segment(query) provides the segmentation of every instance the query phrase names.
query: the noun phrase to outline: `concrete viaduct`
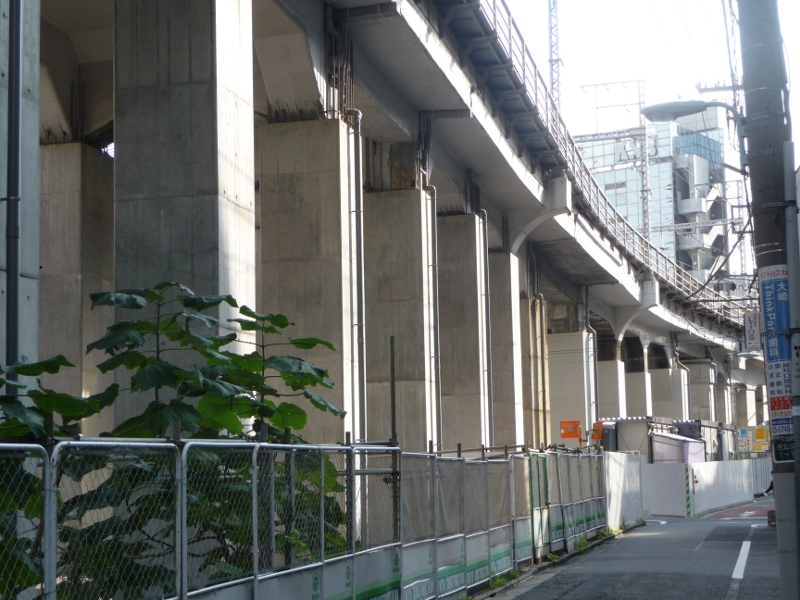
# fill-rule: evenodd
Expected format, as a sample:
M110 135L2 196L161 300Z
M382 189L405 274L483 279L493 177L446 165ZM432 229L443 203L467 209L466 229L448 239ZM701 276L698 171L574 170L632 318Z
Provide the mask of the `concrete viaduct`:
M251 0L25 0L23 106L23 353L30 357L65 353L79 366L67 386L84 393L105 384L82 349L102 332L108 316L88 309L88 292L178 280L200 293L229 293L258 310L287 313L297 324L297 334L332 340L337 353L308 351L308 358L326 367L336 386L327 399L349 411L344 421L312 413L306 435L316 442L389 439L389 337L396 338L399 441L407 451L487 445L559 443L558 422L578 418L588 427L599 417L654 416L754 425L763 421L763 368L758 359L740 354L742 308L706 288L650 244L616 213L590 176L509 13L500 0ZM84 428L91 435L130 416L130 403ZM0 78L2 102L7 100L6 78ZM100 151L113 141L114 159Z

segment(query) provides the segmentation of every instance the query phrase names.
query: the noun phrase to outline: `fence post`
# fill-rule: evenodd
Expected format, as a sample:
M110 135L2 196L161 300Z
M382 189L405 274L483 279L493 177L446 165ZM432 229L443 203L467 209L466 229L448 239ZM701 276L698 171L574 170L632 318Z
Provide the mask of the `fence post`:
M439 528L439 514L438 473L438 460L436 456L431 455L433 480L432 491L433 521L433 546L432 550L433 564L433 574L434 594L436 598L440 597L439 591L438 568L438 550Z
M187 500L188 454L191 444L187 444L179 454L179 469L176 475L179 493L178 508L176 512L176 541L179 550L176 552L177 574L180 583L178 589L181 600L186 600L188 596L188 548L187 513Z
M252 472L251 476L252 488L252 522L253 564L253 600L257 600L258 596L258 581L260 557L259 555L258 514L258 483L259 474L258 457L259 447L257 443L253 448L252 459Z
M319 526L320 542L319 561L323 566L320 570L319 582L320 598L325 599L325 571L324 567L325 555L325 451L320 448L320 459L319 490L320 494L319 505L319 517L320 521Z
M270 570L275 570L276 537L275 516L276 509L275 502L275 453L271 450L267 450L268 485L269 537L269 552L267 565Z
M286 525L286 533L287 539L291 539L291 535L294 531L295 527L296 509L296 491L295 486L296 482L295 461L295 449L289 449L288 479L289 497L291 510L290 512L291 516ZM294 548L294 544L287 544L288 550L286 557L286 566L290 568L294 565L294 559L295 555Z
M45 450L42 448L44 504L42 516L43 522L43 554L44 572L43 583L45 600L55 600L56 596L57 548L57 483L58 479L57 456L55 452L52 464Z
M511 549L510 547L512 568L513 570L516 566L516 539L515 524L516 518L515 509L516 511L514 476L513 467L513 457L510 457L506 456L507 464L508 480L509 502L509 516L511 531Z
M491 581L492 575L492 556L491 533L492 528L491 517L491 492L490 487L489 464L485 459L483 462L485 469L486 491L487 517L487 543L488 565L489 580Z

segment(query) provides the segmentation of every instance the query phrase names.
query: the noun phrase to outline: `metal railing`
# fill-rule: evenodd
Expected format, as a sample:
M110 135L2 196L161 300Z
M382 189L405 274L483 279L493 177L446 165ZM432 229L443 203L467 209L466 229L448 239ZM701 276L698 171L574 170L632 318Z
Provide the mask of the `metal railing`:
M745 305L734 301L707 287L659 249L654 246L622 216L606 196L585 163L574 139L570 134L537 66L504 0L478 0L471 4L493 29L497 37L497 47L505 53L501 60L508 63L524 88L524 93L536 109L539 118L554 142L557 154L563 161L566 174L579 190L581 203L597 227L633 262L651 271L661 283L677 292L686 300L690 299L705 312L741 328Z
M205 597L242 585L240 592L264 598L366 598L398 594L419 600L460 594L526 561L539 560L550 551L573 550L576 540L605 525L602 457L594 455L521 453L505 459L473 460L401 453L398 448L266 444L228 441L138 441L82 440L57 443L50 457L40 445L0 445L0 598L67 598L74 600Z

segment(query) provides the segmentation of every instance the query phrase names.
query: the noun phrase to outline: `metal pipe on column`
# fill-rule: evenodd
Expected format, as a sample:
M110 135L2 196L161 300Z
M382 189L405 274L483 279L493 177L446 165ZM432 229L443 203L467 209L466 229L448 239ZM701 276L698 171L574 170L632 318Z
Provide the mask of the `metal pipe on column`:
M431 243L432 249L431 258L432 272L433 320L434 366L435 408L437 424L436 428L437 440L440 449L443 449L442 401L441 388L441 354L439 312L438 259L438 251L437 192L435 186L427 184L428 176L426 172L425 176L426 184L423 189L430 194L431 202L430 216L431 224Z
M362 112L356 109L348 109L345 114L354 118L355 172L355 194L356 256L356 279L357 311L356 316L358 373L359 413L359 426L361 439L367 440L366 401L366 373L365 330L365 308L363 234L363 192L361 128Z
M488 421L488 445L493 446L495 442L494 435L493 394L492 357L491 311L490 290L489 261L488 232L488 216L485 209L480 209L480 213L482 217L483 229L484 261L485 314L486 346L486 362Z
M5 364L10 365L19 361L19 290L20 268L20 217L19 213L21 169L21 96L22 58L22 7L21 0L9 0L9 43L8 88L7 189L5 200L7 204L6 247L6 279L7 283ZM13 395L18 391L11 383L18 380L16 373L7 373L6 378L10 384L6 386L6 394Z
M598 350L597 331L590 325L589 310L589 286L584 286L584 293L585 319L585 326L592 335L593 345L593 358L592 362L593 368L593 392L594 416L592 423L599 418L599 393L598 360Z

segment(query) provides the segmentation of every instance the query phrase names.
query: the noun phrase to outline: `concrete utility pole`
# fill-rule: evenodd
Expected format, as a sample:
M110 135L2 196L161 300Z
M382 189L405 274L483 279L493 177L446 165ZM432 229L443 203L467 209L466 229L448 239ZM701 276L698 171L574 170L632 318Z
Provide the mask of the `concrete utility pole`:
M791 135L788 116L787 76L784 63L777 0L738 0L743 72L743 80L747 125L748 155L753 199L754 243L765 335L765 362L773 439L773 471L782 598L795 600L800 597L798 555L797 498L795 475L799 454L796 438L800 429L800 377L793 356L792 346L800 346L800 279L798 260L797 208L795 199L793 165L786 165L784 153L791 155ZM791 170L791 181L786 173Z

